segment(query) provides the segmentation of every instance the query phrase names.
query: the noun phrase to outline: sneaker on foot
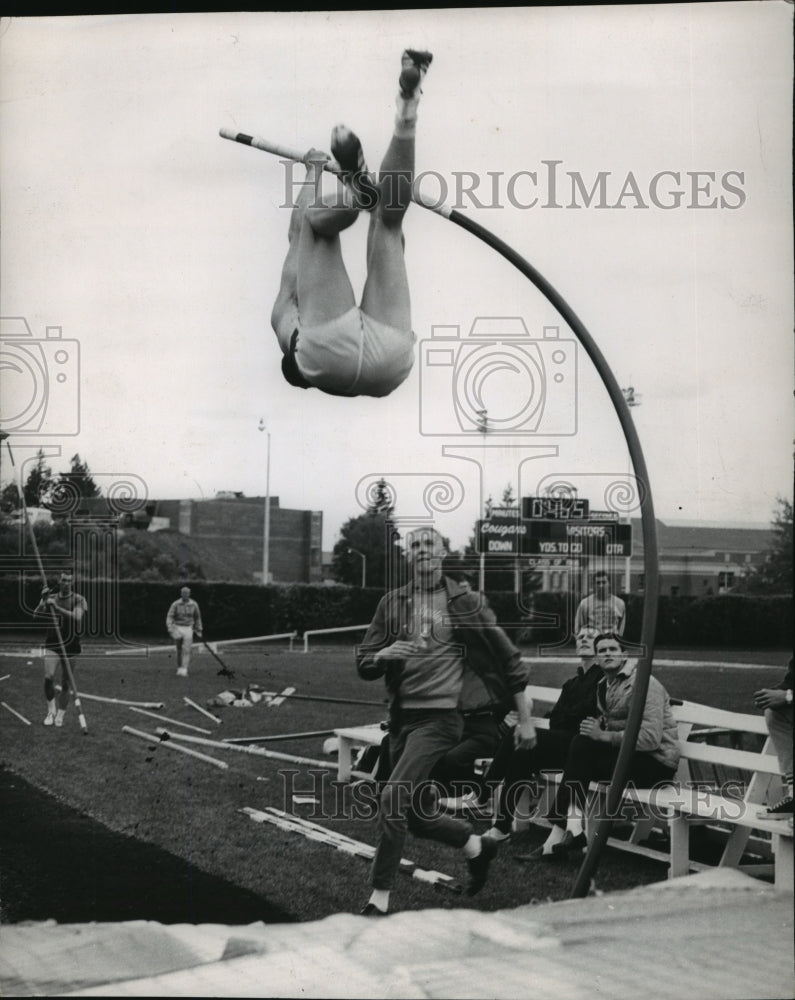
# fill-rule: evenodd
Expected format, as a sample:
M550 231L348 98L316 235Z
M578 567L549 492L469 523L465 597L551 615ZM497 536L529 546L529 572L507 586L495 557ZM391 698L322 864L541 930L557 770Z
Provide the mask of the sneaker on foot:
M491 819L493 815L493 809L489 802L484 803L479 800L475 792L459 797L440 797L440 806L444 811L452 813L463 813L473 819Z
M62 727L64 722L65 712L64 710L58 710L55 715L54 722L55 727Z
M787 795L779 801L766 809L757 813L758 818L777 818L775 817L786 818L793 814L793 795Z
M176 675L180 677L187 677L188 673L187 668L183 667L179 667L176 672Z
M368 917L384 917L388 914L376 906L372 902L368 902L361 911L361 915Z
M375 207L378 200L378 192L373 175L368 170L361 143L357 135L344 124L334 126L331 137L331 146L332 154L342 169L341 180L347 185L354 195L357 207L370 212Z
M440 797L439 804L443 810L454 813L461 811L477 804L477 796L473 791L465 795L457 797Z
M469 896L473 896L482 889L486 882L490 863L498 853L498 844L493 838L480 837L481 851L478 856L467 861L470 875L470 881L465 892Z
M511 832L504 832L500 830L495 826L492 826L482 834L482 837L493 840L497 843L505 842L511 838Z
M534 863L538 861L551 861L561 857L550 852L545 852L543 844L526 853L518 853L514 855L514 860L521 863Z
M401 97L410 98L421 92L419 88L433 57L430 52L407 49L402 53L402 68L399 80L399 88Z
M587 848L587 839L583 833L574 836L571 832L567 830L562 841L552 846L552 852L553 856L561 857Z
M54 713L48 711L43 724L46 726L53 726L55 723L55 719L56 717Z

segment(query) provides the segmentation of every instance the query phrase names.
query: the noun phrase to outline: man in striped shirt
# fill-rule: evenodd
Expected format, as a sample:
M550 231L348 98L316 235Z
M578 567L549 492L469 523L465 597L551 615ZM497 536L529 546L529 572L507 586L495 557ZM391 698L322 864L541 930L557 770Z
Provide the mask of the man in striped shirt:
M624 601L611 593L608 571L600 570L594 574L594 592L581 601L576 611L573 631L576 636L584 628L594 629L599 633L610 633L621 636L624 631L626 610Z

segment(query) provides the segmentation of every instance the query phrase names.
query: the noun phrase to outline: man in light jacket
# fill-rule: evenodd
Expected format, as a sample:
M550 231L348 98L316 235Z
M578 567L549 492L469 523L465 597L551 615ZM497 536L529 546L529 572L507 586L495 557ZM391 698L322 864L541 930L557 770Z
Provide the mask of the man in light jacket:
M579 732L570 743L563 775L548 819L553 825L546 843L519 860L533 861L564 857L573 851L580 851L588 845L583 827L589 782L608 781L612 775L626 727L636 676L636 662L629 660L618 636L609 632L595 637L594 647L598 662L604 676L597 686L597 716L587 717L580 723ZM643 716L627 781L639 788L650 788L673 781L680 758L677 727L666 688L652 676L649 681Z

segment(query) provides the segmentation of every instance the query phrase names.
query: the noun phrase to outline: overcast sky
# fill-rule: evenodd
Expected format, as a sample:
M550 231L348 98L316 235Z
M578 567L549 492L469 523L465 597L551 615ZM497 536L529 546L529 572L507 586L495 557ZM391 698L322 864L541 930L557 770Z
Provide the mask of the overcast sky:
M790 495L792 474L793 286L791 177L792 6L772 2L599 7L3 19L0 52L2 112L0 314L26 318L39 344L48 327L62 327L63 355L52 342L36 348L49 381L42 388L7 366L16 349L11 325L3 324L3 393L46 395L37 416L4 421L21 459L43 445L56 472L78 451L105 489L122 477L140 477L152 497L212 497L220 489L265 494L266 424L270 433L270 490L287 507L324 511L324 548L331 549L343 522L363 509L367 485L382 474L394 484L399 517L421 516L429 495L447 511L438 521L455 546L464 546L485 494L534 494L554 480L571 481L596 507L629 467L620 427L593 367L551 305L512 267L452 223L415 206L406 215L406 250L418 360L408 380L387 399L346 399L289 387L280 373L281 354L268 320L287 243L286 170L276 157L218 138L220 126L250 132L302 150L329 146L330 129L339 120L358 130L371 166L377 166L391 135L400 52L406 45L434 51L420 107L416 170L427 173L422 189L460 207L513 246L555 286L590 330L621 386L634 386L641 401L633 413L648 464L656 514L664 520L768 522L778 495ZM479 435L454 406L473 355L490 356L475 317L518 317L526 323L541 419L534 431L516 416L527 403L527 379L484 367L479 380L490 419L516 433ZM460 327L452 365L426 369L424 344L435 327ZM343 250L357 291L363 283L365 219L343 235ZM566 377L555 383L550 342L531 344L557 325ZM455 189L476 183L475 198Z

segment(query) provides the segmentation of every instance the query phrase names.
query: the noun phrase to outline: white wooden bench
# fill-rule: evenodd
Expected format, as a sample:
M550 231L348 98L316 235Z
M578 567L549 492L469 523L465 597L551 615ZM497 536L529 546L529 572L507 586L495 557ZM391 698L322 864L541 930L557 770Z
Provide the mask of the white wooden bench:
M667 862L669 878L711 866L690 859L690 828L695 825L707 825L727 833L718 865L741 868L755 874L770 874L770 864L741 865L741 860L752 841L763 853L771 850L775 860L775 883L777 888L792 889L793 871L793 831L786 819L760 818L758 814L768 799L771 788L780 784L780 770L763 716L733 712L686 701L671 705L678 726L681 757L674 784L664 789L634 789L623 798L635 813L641 808L645 815L633 821L628 839L609 837L610 846ZM751 751L706 744L701 738L716 733L747 734L765 739L761 751ZM560 771L548 773L549 785L536 805L535 813L518 821L515 826L520 829L529 822L543 822L560 775ZM670 837L670 846L667 852L643 844L656 825L666 827ZM559 693L556 689L531 686L530 692L534 700L534 713L538 713L539 703L554 704ZM726 796L715 790L729 783L735 784L738 794ZM539 728L548 726L548 721L536 716L534 720ZM769 845L761 838L753 834L767 834L770 838ZM592 786L592 792L605 791L603 786ZM592 805L596 805L599 797L595 794Z
M771 787L779 781L779 767L762 715L736 713L691 702L671 705L679 728L681 758L674 785L662 790L633 789L624 799L635 813L641 809L645 815L633 820L628 838L609 837L608 845L668 863L669 878L711 866L690 859L690 828L697 825L707 825L727 835L718 866L742 867L755 874L771 874L771 864L740 865L749 844L758 845L760 852L774 854L776 886L791 890L793 877L793 831L787 820L762 818L757 815L767 801ZM355 747L379 746L385 734L378 724L334 730L339 741L338 780L349 781L352 774L352 754ZM545 772L547 787L531 811L525 797L518 803L516 831L531 823L547 825L546 816L561 772ZM715 732L746 733L765 738L760 752L709 745L698 738ZM537 728L549 728L543 706L553 706L561 693L557 687L530 685L529 692L534 701L533 718ZM644 843L656 826L666 828L671 840L667 852ZM715 790L730 781L737 782L738 795L725 796ZM594 794L604 790L604 785L591 787Z
M352 762L354 749L371 746L380 746L383 739L386 734L379 724L336 729L334 733L338 740L338 781L349 781L352 775Z

